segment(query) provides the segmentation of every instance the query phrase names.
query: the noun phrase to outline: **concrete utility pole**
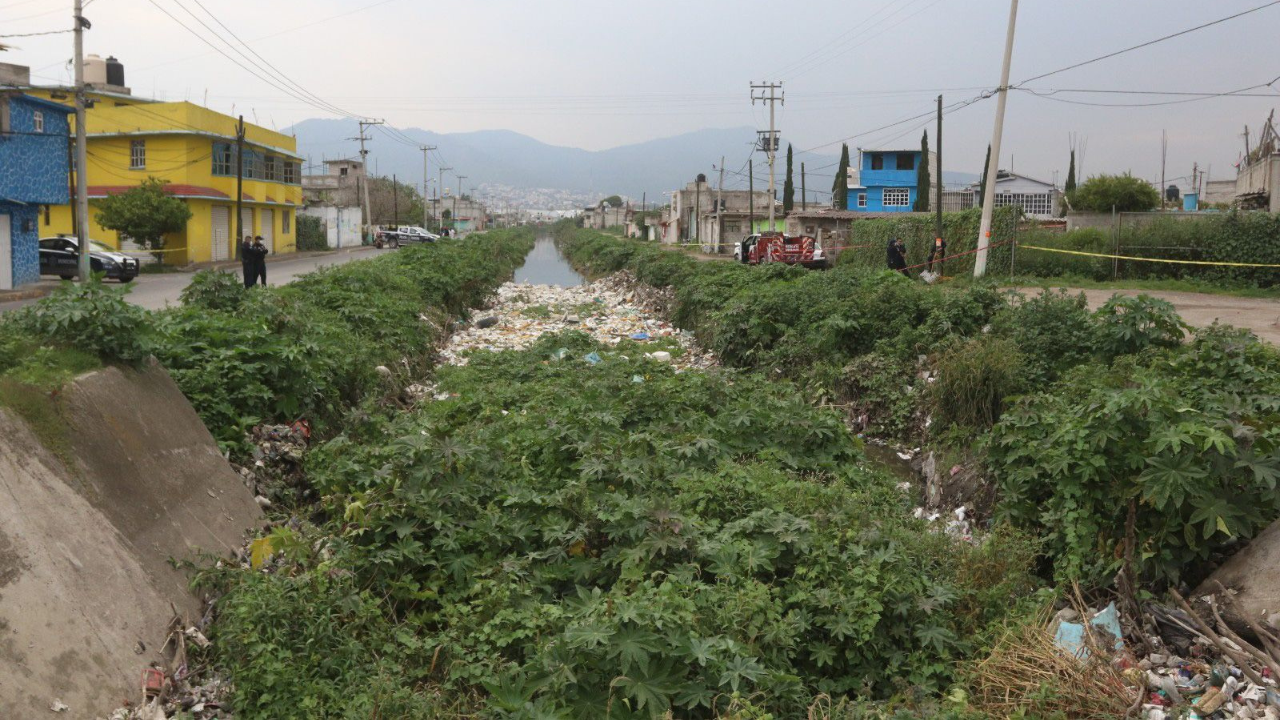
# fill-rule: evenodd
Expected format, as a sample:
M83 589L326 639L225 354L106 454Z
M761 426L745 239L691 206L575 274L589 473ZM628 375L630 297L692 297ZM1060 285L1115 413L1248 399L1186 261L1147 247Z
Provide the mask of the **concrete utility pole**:
M399 222L398 209L398 181L395 174L393 172L393 222L397 227Z
M805 163L801 162L801 174L802 196L801 200L802 210L807 210L807 195L806 182Z
M429 177L428 170L428 152L438 149L434 146L429 146L425 145L420 148L423 153L423 190L422 194L423 206L423 221L424 230L427 224L425 215L426 213L426 208Z
M76 166L76 187L75 224L78 247L77 275L80 282L87 282L90 277L90 268L88 242L87 150L86 110L86 100L84 78L83 42L84 30L92 25L82 16L83 0L75 0L74 5L75 120L76 128L75 156Z
M1000 87L997 89L998 99L991 149L991 156L986 173L988 180L985 188L981 222L974 272L974 277L981 277L985 274L988 250L990 242L994 205L995 187L998 180L998 169L1004 119L1009 86L1009 79L1018 5L1018 0L1011 0L1011 5Z
M232 255L233 259L240 259L240 245L244 237L243 216L243 166L245 131L244 117L240 114L236 128L237 137L236 152L237 156L236 161L237 182L236 187L236 234L233 245L234 249Z
M722 219L723 205L722 197L724 174L724 156L722 156L719 171L719 178L717 190L716 205L716 210L717 232L715 253L719 253L722 245L724 236Z
M939 95L937 99L937 120L936 143L937 170L936 187L936 240L941 241L943 234L943 182L942 147L943 113L942 104L943 96ZM928 162L927 156L923 161Z
M1166 174L1167 152L1168 143L1167 138L1167 129L1162 132L1162 162L1161 171L1160 190L1161 208L1163 211L1166 207Z
M365 141L372 139L365 134L366 126L382 125L385 121L379 120L359 120L360 131L359 136L363 175L363 196L365 231L364 238L364 244L372 244L373 240L371 231L372 221L369 194L369 176L367 158L368 152L365 148Z
M754 181L753 160L749 158L748 164L749 192L749 220L748 235L755 234L754 223Z
M452 217L453 226L456 230L458 221L458 211L457 207L459 199L462 193L463 180L468 178L465 176L457 175L458 185L458 191L454 198Z
M782 87L782 82L751 84L753 106L757 100L769 103L770 113L770 126L767 144L769 163L769 193L770 197L769 212L769 232L775 232L775 219L776 192L775 187L775 162L778 140L775 119L775 105L780 102L785 106L785 93L776 94ZM756 95L755 90L761 91L760 95Z

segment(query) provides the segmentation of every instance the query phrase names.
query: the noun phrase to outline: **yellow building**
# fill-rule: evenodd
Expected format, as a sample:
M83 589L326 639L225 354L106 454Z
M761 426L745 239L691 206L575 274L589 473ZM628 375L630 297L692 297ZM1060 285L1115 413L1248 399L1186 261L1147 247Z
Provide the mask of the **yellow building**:
M225 260L234 257L236 172L236 119L187 102L156 102L121 94L95 91L89 94L95 102L86 115L89 212L89 237L120 249L133 249L128 241L95 223L95 201L138 185L151 176L162 179L171 195L183 199L193 212L185 231L165 236L164 263L179 264ZM296 251L295 212L302 204L301 167L294 137L246 123L242 209L245 235L260 235L274 254ZM45 207L39 228L41 236L74 232L72 206ZM64 90L33 88L26 92L60 102L73 103Z

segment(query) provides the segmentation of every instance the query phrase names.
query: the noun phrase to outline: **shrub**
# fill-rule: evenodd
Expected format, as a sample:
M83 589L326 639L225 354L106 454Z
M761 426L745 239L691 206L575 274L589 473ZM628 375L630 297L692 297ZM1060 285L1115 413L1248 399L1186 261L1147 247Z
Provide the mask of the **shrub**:
M1159 191L1144 180L1126 175L1100 175L1091 177L1078 187L1069 197L1071 207L1077 210L1091 212L1122 212L1145 211L1155 208L1160 202Z
M51 295L21 312L16 319L19 327L44 340L95 354L105 362L138 362L148 355L148 346L144 339L148 324L148 312L124 300L129 287L107 287L98 276L81 283L62 282Z
M216 270L203 270L194 274L190 282L180 293L181 305L215 311L234 311L239 309L245 301L247 290L242 280L233 273Z
M307 215L296 215L297 251L323 251L329 249L326 234L322 220L318 217Z
M1149 347L1173 347L1180 343L1188 327L1177 314L1172 304L1167 301L1144 295L1129 297L1116 294L1095 312L1097 332L1097 348L1104 357L1113 358L1120 355L1136 353Z
M1046 290L1038 295L1024 299L999 311L992 320L992 334L1010 338L1024 358L1029 386L1042 388L1058 379L1063 372L1087 360L1092 356L1096 330L1083 293L1073 296L1062 290L1055 292Z
M954 428L970 435L989 429L1001 416L1006 396L1019 394L1025 386L1025 374L1023 357L1014 341L1002 338L986 336L953 343L942 351L936 361L937 375L929 390L929 397L941 429Z

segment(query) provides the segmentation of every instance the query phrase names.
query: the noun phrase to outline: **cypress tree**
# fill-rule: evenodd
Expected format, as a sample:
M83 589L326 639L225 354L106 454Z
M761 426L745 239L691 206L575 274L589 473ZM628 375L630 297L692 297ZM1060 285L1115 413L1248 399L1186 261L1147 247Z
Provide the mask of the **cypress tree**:
M930 208L931 182L931 174L929 166L929 147L927 129L922 136L921 151L921 161L917 169L917 196L912 210L918 212L928 212Z
M1075 150L1071 150L1070 155L1069 169L1067 175L1064 190L1067 194L1074 192L1077 186L1076 175Z
M986 155L986 159L983 166L977 203L979 207L982 207L985 197L987 182L987 174L990 163L991 155L991 147L989 143Z
M850 158L847 144L843 144L841 157L832 188L832 205L834 209L843 210L848 210L848 178Z
M794 206L794 199L795 191L793 177L793 155L792 146L789 142L786 158L786 172L783 193L783 210L784 214L791 212Z

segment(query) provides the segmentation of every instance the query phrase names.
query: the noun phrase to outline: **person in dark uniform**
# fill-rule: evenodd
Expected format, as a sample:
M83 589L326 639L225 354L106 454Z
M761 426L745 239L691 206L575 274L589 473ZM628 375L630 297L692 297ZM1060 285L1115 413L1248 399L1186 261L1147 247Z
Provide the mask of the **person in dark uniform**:
M254 263L254 253L252 247L252 241L251 237L246 235L243 239L239 246L239 253L242 264L242 277L245 288L251 287L254 283L256 279L256 267Z
M270 253L263 243L263 238L260 236L255 236L252 247L254 262L253 274L255 279L255 283L260 282L264 287L267 283L266 266L266 256Z
M895 237L889 241L887 248L887 260L889 269L895 271L900 272L905 277L910 278L905 257L906 249L905 244L899 239Z

